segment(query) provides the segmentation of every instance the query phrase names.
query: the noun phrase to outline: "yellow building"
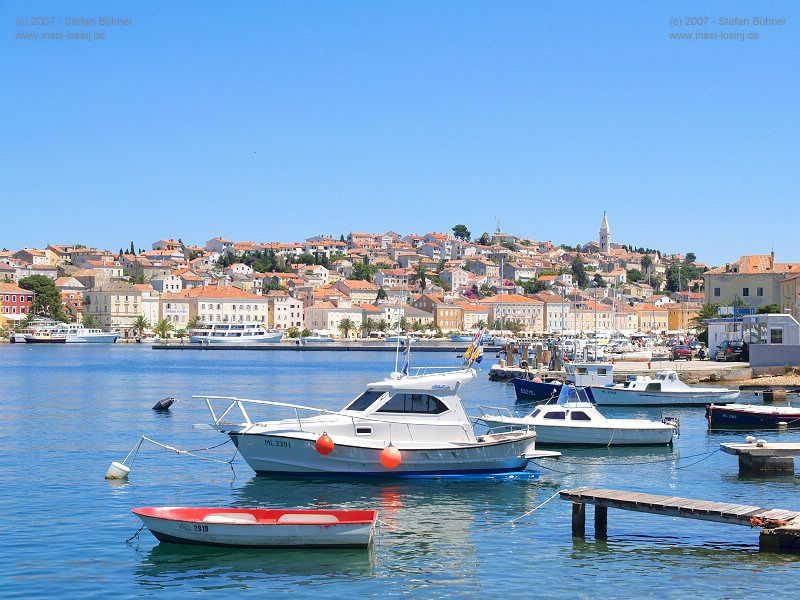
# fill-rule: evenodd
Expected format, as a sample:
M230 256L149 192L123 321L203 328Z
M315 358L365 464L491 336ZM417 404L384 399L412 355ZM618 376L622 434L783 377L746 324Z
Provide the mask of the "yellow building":
M668 331L682 331L696 328L696 324L695 319L700 315L701 304L697 303L676 302L667 305L668 315Z

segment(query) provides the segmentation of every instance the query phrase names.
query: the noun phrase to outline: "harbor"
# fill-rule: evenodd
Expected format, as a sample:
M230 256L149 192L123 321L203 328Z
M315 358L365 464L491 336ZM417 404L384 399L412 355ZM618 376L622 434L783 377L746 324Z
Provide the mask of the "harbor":
M721 443L744 443L744 432L708 433L703 408L685 407L668 411L680 420L681 435L671 447L560 448L560 459L536 459L533 477L443 479L295 480L257 476L229 444L193 454L220 461L216 463L156 447L141 447L127 481L105 481L102 475L110 462L123 459L141 433L178 449L204 449L226 441L217 432L194 428L209 421L206 407L190 398L201 393L309 403L335 411L394 366L394 357L386 353L298 352L155 352L142 344L61 346L0 346L5 387L7 430L25 434L0 438L0 477L9 493L0 498L0 508L7 517L3 568L16 570L9 592L41 595L55 583L72 596L90 592L97 578L112 578L122 596L213 590L223 587L278 594L288 584L307 586L308 591L345 589L368 595L378 588L391 595L419 589L407 581L409 571L430 580L424 588L431 594L475 595L490 571L492 590L511 590L519 572L534 573L541 585L561 590L563 577L589 577L613 597L630 593L630 568L636 568L641 589L661 586L665 556L676 583L673 594L690 593L692 577L700 568L712 596L744 594L755 585L767 586L795 563L789 555L758 553L760 530L693 520L691 527L675 526L685 519L611 510L607 539L572 538L572 515L557 498L559 491L589 486L687 498L715 499L747 506L799 509L795 476L739 476L737 461L719 450ZM371 550L222 550L160 543L145 530L127 544L140 525L130 508L160 505L254 507L282 509L375 509L380 513ZM463 397L467 409L488 403L514 405L512 384L488 381L488 366L484 360L475 383L464 388ZM611 407L602 410L608 417L661 419L661 408ZM412 360L417 366L462 365L455 355L419 353ZM60 518L43 530L35 517L42 511L59 512ZM767 439L800 443L798 432L769 432ZM177 398L169 411L155 412L150 408L165 395ZM38 495L35 507L22 500ZM41 448L29 442L47 439ZM35 352L36 364L26 362Z

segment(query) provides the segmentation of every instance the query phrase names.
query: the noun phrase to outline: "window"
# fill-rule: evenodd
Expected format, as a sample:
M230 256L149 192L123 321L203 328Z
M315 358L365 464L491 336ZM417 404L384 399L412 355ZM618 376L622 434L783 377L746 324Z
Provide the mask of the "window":
M659 382L655 382L653 383L649 383L646 387L645 391L661 391L661 383Z
M713 293L713 294L715 297L719 297L721 294L721 290L719 287L715 287Z
M437 398L426 394L395 394L376 412L408 413L427 414L439 414L447 411L447 406Z
M592 419L588 416L585 412L581 411L571 411L570 416L571 420L578 421L588 421Z
M762 297L764 294L764 288L762 287L757 287L757 296Z
M748 297L749 295L749 289L748 287L744 287L742 290L742 294L744 297Z
M545 419L561 420L565 420L566 416L565 412L561 411L552 411L547 413L542 417Z
M782 344L783 334L783 329L770 329L770 344Z
M385 392L380 391L367 390L354 400L345 410L360 411L364 411L378 399L383 396Z

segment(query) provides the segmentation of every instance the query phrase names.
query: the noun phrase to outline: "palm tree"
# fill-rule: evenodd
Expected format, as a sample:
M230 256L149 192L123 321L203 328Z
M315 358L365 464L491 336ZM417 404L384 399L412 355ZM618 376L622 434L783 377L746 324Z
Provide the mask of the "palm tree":
M520 332L522 332L525 328L524 324L518 320L511 319L505 321L505 328L511 332L514 337L518 336Z
M189 320L187 324L187 329L195 329L199 327L201 325L202 321L201 317L198 315L196 315L190 319Z
M356 325L350 318L346 318L341 320L337 328L342 334L346 340L349 336L349 332L358 330Z
M389 329L389 325L388 322L384 319L380 319L377 324L377 330L384 333Z
M160 319L157 323L153 328L153 332L161 339L166 339L171 331L175 328L174 327L171 321L166 319Z
M146 330L150 329L151 325L149 321L143 316L138 316L134 321L132 329L134 336L139 336L144 334Z
M362 324L362 329L366 335L365 337L369 337L369 334L373 331L378 330L378 322L371 318L367 318Z
M408 320L406 316L402 316L399 321L398 326L401 331L406 332L410 329Z
M483 320L479 320L474 324L473 328L475 329L479 329L479 330L487 327L487 323Z
M96 316L92 314L86 314L83 319L83 326L86 328L99 328L100 324Z

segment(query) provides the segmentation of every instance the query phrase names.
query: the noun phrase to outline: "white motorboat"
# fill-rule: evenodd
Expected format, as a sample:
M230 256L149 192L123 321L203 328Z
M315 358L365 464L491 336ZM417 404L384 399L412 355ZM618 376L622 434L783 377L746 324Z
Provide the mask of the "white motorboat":
M624 383L605 387L591 386L591 393L597 405L648 405L652 406L675 405L705 405L713 403L723 403L735 400L739 395L739 391L721 387L708 387L690 386L681 381L675 371L671 370L659 371L654 378L647 376L634 376Z
M520 428L535 427L539 444L565 445L615 446L620 445L651 445L670 444L677 431L677 426L673 421L661 422L639 419L610 419L601 414L588 398L584 389L565 384L561 388L557 402L553 404L541 404L525 416L517 416L508 408L493 408L490 413L483 412L478 418L494 431L504 428Z
M340 411L331 411L304 406L270 401L204 396L213 419L212 427L230 436L247 462L257 473L302 476L327 475L354 476L404 476L511 472L525 469L530 459L559 456L558 452L538 451L535 447L535 431L526 429L479 436L475 433L458 394L461 387L476 378L476 370L468 369L407 376L397 373L384 380L368 384L366 390ZM289 410L295 417L282 420L252 421L245 406ZM244 420L232 421L230 415L236 408ZM306 412L318 413L305 418L299 415Z
M313 343L325 343L334 342L335 340L332 336L316 335L310 335L305 337L301 338L301 342L304 344Z
M58 336L64 336L66 339L66 343L115 343L119 337L119 333L115 332L106 332L99 328L85 328L82 324L76 323L71 324L64 324L52 330L52 334Z
M377 518L377 510L277 510L253 508L195 508L173 507L143 507L132 510L160 542L231 547L266 548L279 547L308 548L366 548L372 540Z
M610 358L616 361L629 362L649 362L652 360L653 356L651 351L643 350L637 351L628 351L612 352L609 358Z
M241 344L266 343L279 343L283 337L283 332L268 332L257 322L244 322L242 323L212 323L202 324L198 327L189 331L190 342L204 344Z

